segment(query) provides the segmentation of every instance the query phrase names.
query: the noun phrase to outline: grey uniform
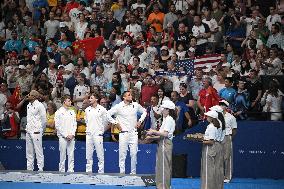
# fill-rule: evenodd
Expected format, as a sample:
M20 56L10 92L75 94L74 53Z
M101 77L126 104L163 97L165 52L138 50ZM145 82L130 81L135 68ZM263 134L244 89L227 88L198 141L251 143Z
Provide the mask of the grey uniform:
M213 145L203 144L202 150L201 169L201 189L222 189L223 187L223 181L224 177L223 176L222 151L222 147L220 142L222 129L217 129L211 122L207 127L207 128L204 135L204 140L214 140Z
M170 116L167 116L163 121L161 127L158 131L167 131L168 133L168 137L161 137L159 141L158 140L158 145L156 159L156 185L158 189L170 189L171 184L172 166L172 150L173 146L172 143L173 133L175 129L175 123L174 119Z
M223 139L222 144L224 159L224 171L225 179L231 180L232 179L233 161L233 156L232 137L232 130L237 128L237 124L236 119L232 114L226 112L224 116L226 127L225 133L226 132L224 140Z

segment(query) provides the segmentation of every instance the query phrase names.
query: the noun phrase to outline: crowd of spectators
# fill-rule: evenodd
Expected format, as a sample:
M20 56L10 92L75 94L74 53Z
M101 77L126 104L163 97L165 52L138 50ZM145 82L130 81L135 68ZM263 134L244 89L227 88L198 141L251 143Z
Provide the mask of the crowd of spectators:
M281 121L283 114L283 94L281 90L283 80L284 42L283 27L284 19L282 7L277 2L269 1L269 12L265 11L266 7L262 7L264 1L253 0L118 0L68 0L1 0L0 27L1 64L0 69L0 105L1 125L11 124L11 128L3 134L7 139L20 137L18 130L24 131L27 103L26 96L33 88L41 94L40 99L46 107L48 120L45 137L54 136L54 113L61 105L61 97L66 94L71 95L77 114L78 127L76 136L84 135L84 110L88 105L88 94L97 93L101 95L100 104L108 109L121 102L121 94L128 90L132 92L134 99L147 109L148 114L143 128L159 128L161 114L160 105L165 99L170 99L176 104L178 116L176 127L177 134L193 126L200 120L204 119L204 113L223 98L230 103L230 110L238 120L248 120L263 119ZM201 55L219 53L222 59L217 66L194 69L194 75L185 75L175 74L177 70L176 63L181 60L194 58ZM87 62L83 51L75 55L72 42L100 36L104 37L104 44L95 50L95 59ZM15 105L10 99L16 88L20 88L20 101ZM167 71L167 75L156 75L157 71ZM117 136L113 135L112 140L117 140ZM116 129L112 129L111 133L117 133Z

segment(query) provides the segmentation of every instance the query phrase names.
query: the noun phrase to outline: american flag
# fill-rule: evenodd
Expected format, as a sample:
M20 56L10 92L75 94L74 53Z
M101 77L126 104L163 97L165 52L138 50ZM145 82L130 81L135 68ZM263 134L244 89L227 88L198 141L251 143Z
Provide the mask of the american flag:
M201 56L195 58L194 67L195 68L197 68L202 67L200 68L205 68L209 66L211 66L213 68L217 66L217 65L221 60L221 55L219 54L210 54Z
M190 59L182 60L177 62L176 65L177 68L183 67L186 73L190 75L193 75L194 71L194 69L198 68L202 68L204 69L210 66L213 68L221 61L221 57L220 54L209 54L207 55L199 56L194 59L195 60Z
M194 73L194 60L190 59L185 59L187 60L181 60L176 63L176 68L180 69L182 67L186 74L191 75L195 74Z

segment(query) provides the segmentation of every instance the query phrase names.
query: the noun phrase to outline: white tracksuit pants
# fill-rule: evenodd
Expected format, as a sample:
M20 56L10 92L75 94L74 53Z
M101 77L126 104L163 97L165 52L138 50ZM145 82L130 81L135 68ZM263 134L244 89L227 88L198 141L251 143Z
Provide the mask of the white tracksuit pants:
M120 133L119 136L119 163L120 173L124 174L125 172L125 162L127 154L128 146L129 145L131 160L131 173L129 174L136 174L137 155L138 147L138 133L136 132L126 132L124 133Z
M86 167L86 172L92 172L93 162L93 158L94 146L95 148L98 160L98 173L104 173L104 155L103 140L103 136L94 135L86 133L86 158L87 162Z
M36 133L38 134L30 133L26 133L26 152L27 166L27 170L32 171L34 170L34 163L35 153L36 155L37 163L39 171L43 171L44 163L44 158L42 144L42 133Z
M74 172L74 154L75 140L74 138L71 140L70 141L66 139L61 136L59 136L59 146L60 156L59 171L61 172L65 172L65 168L66 152L67 150L68 160L68 172Z

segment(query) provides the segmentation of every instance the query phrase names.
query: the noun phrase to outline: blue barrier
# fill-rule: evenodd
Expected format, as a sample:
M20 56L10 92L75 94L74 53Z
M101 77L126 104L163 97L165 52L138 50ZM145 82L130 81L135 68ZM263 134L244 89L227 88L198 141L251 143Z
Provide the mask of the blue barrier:
M234 177L245 178L263 178L284 179L284 122L279 122L243 121L238 124L238 131L234 141ZM187 140L183 140L183 136L188 133L204 132L207 123L203 122L197 126L189 130L183 135L176 136L173 141L174 145L174 149L173 153L176 155L181 154L187 154L187 176L199 177L201 150L201 144L192 142ZM25 146L25 141L21 140L0 140L0 161L6 169L17 170L26 169ZM140 144L138 153L137 174L153 174L155 171L155 161L156 145L152 144ZM45 166L44 170L51 171L57 171L59 160L58 141L43 141L45 160ZM118 160L118 143L104 143L105 151L105 171L108 173L119 173ZM75 171L85 172L85 142L80 141L76 141L75 160ZM130 158L128 153L126 161L126 171L130 172ZM98 161L94 152L94 171L98 170L97 169L96 161Z

